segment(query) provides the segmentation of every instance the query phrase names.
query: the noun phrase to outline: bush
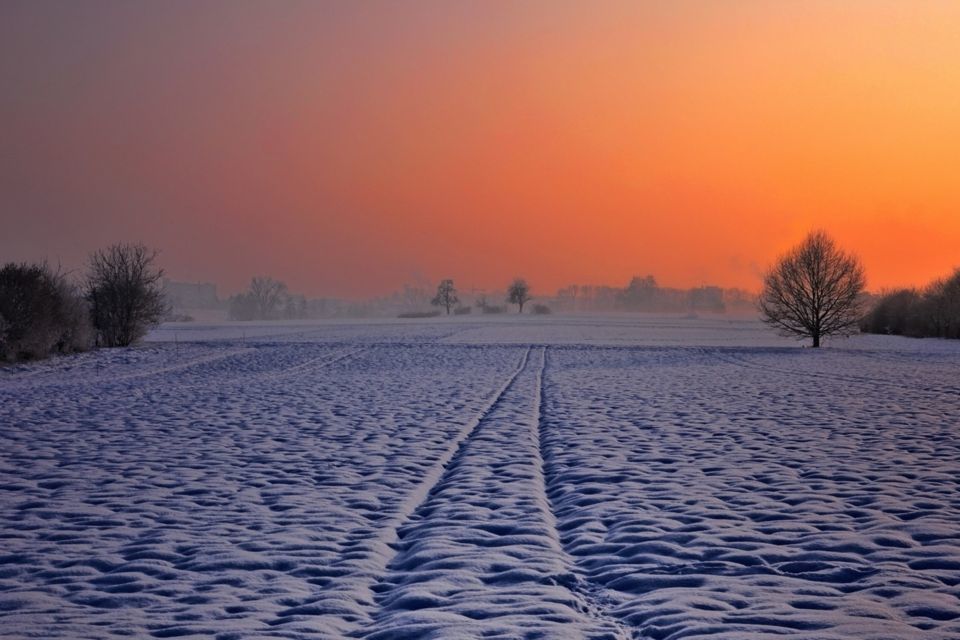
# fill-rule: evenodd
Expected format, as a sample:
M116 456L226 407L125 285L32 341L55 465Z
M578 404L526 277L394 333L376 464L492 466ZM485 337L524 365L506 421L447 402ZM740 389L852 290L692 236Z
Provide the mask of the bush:
M425 311L405 312L398 314L398 318L410 319L439 317L442 313L438 310L433 310L431 311Z
M463 306L459 307L453 310L454 315L467 315L471 314L472 310L472 306Z
M547 305L540 303L533 305L533 314L538 315L548 315L552 313L551 309Z
M81 291L61 278L59 284L62 303L64 323L62 333L57 345L57 351L64 354L81 352L86 351L94 347L96 340L96 333L92 322L90 306L83 297Z
M118 244L91 254L86 296L89 302L98 344L105 347L127 346L141 339L152 326L160 323L167 313L167 305L161 286L163 271L155 266L157 252L139 244Z
M92 342L92 331L87 307L63 276L50 270L46 264L21 264L9 263L0 268L0 358L6 361L28 360L46 357L52 353L69 353L88 349Z

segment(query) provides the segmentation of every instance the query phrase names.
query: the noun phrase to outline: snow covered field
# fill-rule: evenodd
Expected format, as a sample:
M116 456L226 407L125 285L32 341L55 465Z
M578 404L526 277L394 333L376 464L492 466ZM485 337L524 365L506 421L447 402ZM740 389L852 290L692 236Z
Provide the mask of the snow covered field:
M960 343L869 336L831 342L821 351L798 348L751 321L622 316L597 318L555 316L275 325L169 325L153 333L149 344L0 370L0 637L13 638L551 638L753 639L758 638L960 639Z

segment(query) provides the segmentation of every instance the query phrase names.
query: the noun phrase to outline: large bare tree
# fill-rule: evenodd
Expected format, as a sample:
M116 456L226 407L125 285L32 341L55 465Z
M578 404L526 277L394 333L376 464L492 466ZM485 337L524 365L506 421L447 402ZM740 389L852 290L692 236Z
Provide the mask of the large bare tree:
M765 276L763 290L759 299L759 306L764 321L786 335L812 338L812 347L819 347L823 337L833 335L849 335L856 332L862 312L861 297L865 284L864 270L858 258L839 249L832 239L822 231L814 231L802 243L785 254Z

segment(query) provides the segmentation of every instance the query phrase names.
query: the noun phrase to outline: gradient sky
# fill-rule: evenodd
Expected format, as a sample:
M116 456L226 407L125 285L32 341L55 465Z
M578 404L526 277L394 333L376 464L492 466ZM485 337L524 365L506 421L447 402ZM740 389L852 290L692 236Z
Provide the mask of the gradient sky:
M47 259L78 267L91 249L119 240L141 240L160 248L169 276L219 283L223 292L237 291L254 274L269 274L310 295L362 296L387 292L415 279L453 277L458 285L497 288L519 273L543 293L572 282L625 284L633 274L652 273L663 283L682 287L707 283L758 289L760 270L813 227L822 227L863 258L871 288L924 283L960 264L960 2L915 0L590 2L345 2L5 0L0 9L0 261Z

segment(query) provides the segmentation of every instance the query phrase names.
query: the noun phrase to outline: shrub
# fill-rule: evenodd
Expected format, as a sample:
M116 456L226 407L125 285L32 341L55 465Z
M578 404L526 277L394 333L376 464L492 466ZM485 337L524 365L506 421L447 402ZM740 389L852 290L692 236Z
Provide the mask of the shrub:
M533 306L533 314L538 315L548 315L552 313L550 307L545 304L538 303Z
M63 354L87 351L95 346L96 338L96 333L92 322L90 306L77 288L60 278L59 285L64 319L63 330L56 346L58 352Z
M62 274L53 272L46 264L21 264L9 263L0 268L0 358L9 361L43 358L55 352L68 353L87 349L91 346L92 334L87 307Z
M463 306L459 307L453 310L454 315L467 315L471 314L472 310L472 306Z
M432 310L430 311L423 311L405 312L398 314L398 318L410 319L425 318L431 318L440 316L441 312L438 310Z

